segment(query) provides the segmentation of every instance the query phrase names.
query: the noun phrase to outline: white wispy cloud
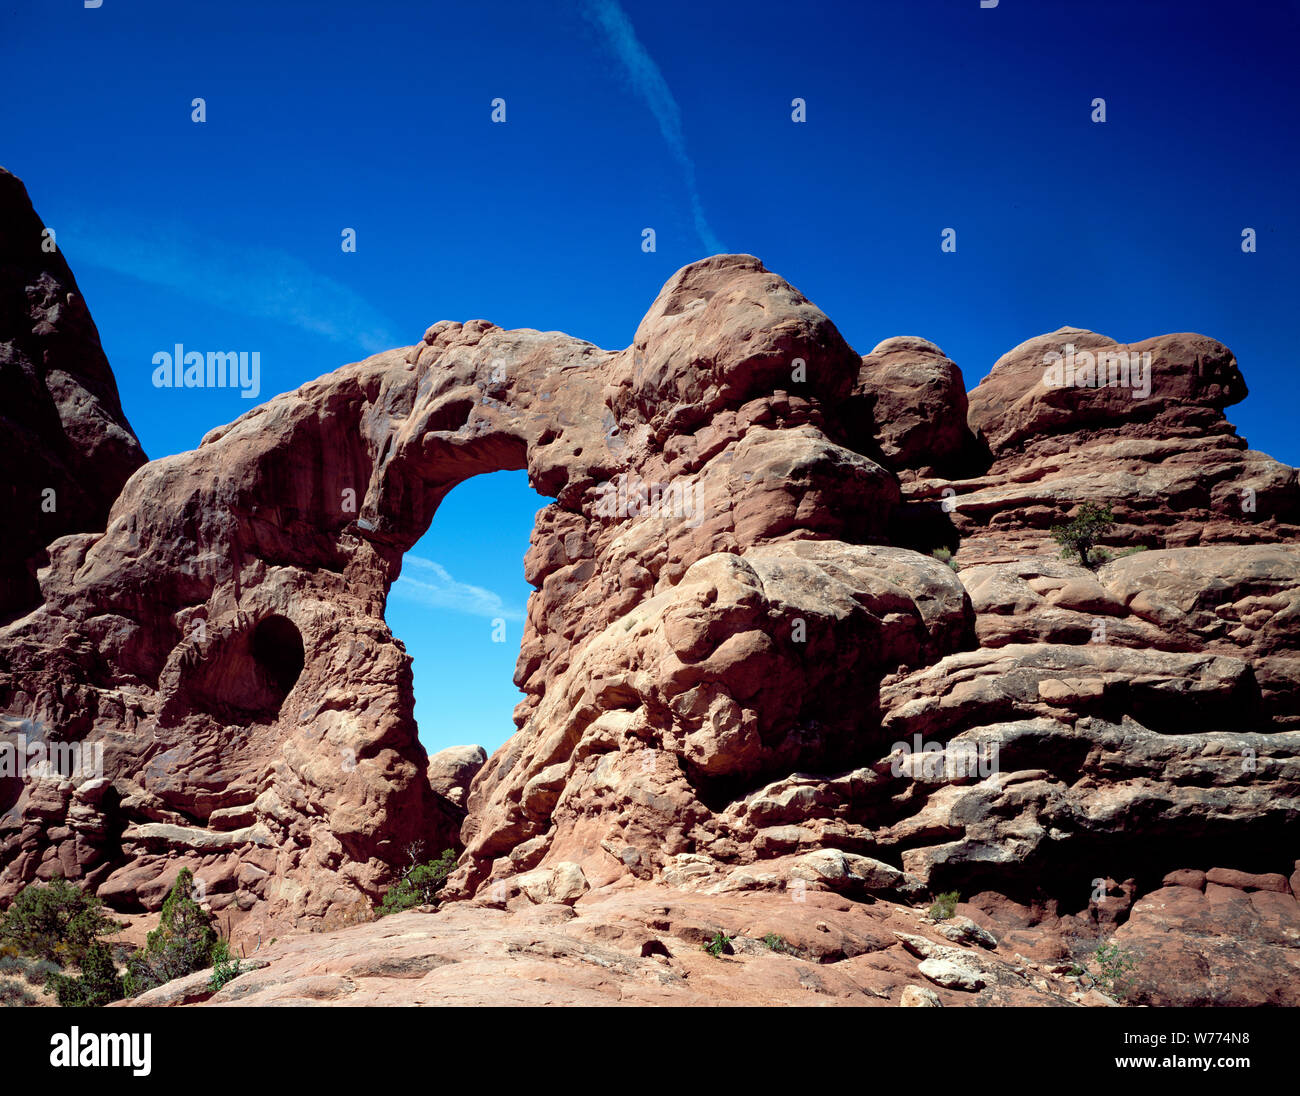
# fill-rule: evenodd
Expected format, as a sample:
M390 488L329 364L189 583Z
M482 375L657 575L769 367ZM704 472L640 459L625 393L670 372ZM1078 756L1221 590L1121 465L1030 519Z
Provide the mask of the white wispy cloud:
M386 319L353 289L315 270L288 252L251 242L234 242L205 236L183 225L116 217L106 224L70 224L60 235L60 245L66 241L72 264L88 263L242 315L279 322L340 342L357 344L368 354L398 346Z
M525 618L522 609L508 606L498 594L485 588L457 581L440 563L408 554L404 559L403 572L391 588L392 595L435 608L452 610L476 616L521 621Z
M639 39L629 18L617 0L583 0L583 11L602 33L634 89L650 109L671 152L683 170L696 230L705 245L713 255L726 250L713 232L705 216L697 185L695 164L688 152L683 128L680 108L660 69Z

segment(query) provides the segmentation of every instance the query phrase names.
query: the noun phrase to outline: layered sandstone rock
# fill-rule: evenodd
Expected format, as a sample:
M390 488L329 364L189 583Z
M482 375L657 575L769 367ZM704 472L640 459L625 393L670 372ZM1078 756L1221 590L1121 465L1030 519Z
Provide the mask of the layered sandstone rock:
M588 962L569 922L595 941L634 921L637 949L680 898L697 910L770 909L772 930L803 939L804 902L848 912L889 963L836 984L835 996L917 1003L1075 998L1013 951L979 958L1011 926L1050 960L1077 959L1123 924L1140 947L1158 927L1169 872L1217 870L1290 879L1300 814L1297 473L1246 447L1221 412L1245 391L1231 353L1201 336L1169 336L1122 349L1151 355L1150 391L1042 386L1042 360L1061 344L1098 355L1120 351L1104 338L1068 328L1007 354L965 403L960 370L924 339L888 339L862 359L815 306L751 256L716 256L680 270L662 290L626 351L610 352L559 334L441 321L416 345L342 368L211 432L196 451L148 464L125 485L104 529L53 542L40 607L0 631L0 697L10 733L103 747L103 778L66 779L51 771L0 786L0 894L59 872L83 880L120 908L155 909L180 866L190 866L245 942L281 926L326 928L366 916L414 845L464 848L440 922L474 961L474 925L534 934L539 910L557 926L539 963ZM484 764L470 749L427 758L416 739L409 658L383 622L385 599L403 560L453 486L479 472L522 468L554 502L539 513L523 568L534 588L516 669L518 732ZM1114 506L1113 545L1147 548L1092 571L1063 561L1048 532L1086 500ZM977 896L951 931L919 934L907 907L946 887ZM1283 999L1291 907L1277 907L1275 936L1247 999ZM296 996L351 997L362 973L312 967L301 954L292 969L314 987ZM1197 901L1183 895L1172 919L1190 951L1214 947ZM621 969L630 983L660 977L651 950ZM1221 1000L1216 973L1181 992ZM866 925L867 902L911 922ZM773 1001L807 981L783 969ZM956 568L928 554L938 544L956 548Z
M151 905L181 864L194 865L222 906L268 919L333 921L359 915L380 892L410 842L453 843L460 811L429 785L411 713L409 661L382 621L385 594L408 550L453 485L478 472L527 466L534 484L558 499L540 518L527 573L539 587L519 661L529 762L516 771L530 791L509 784L501 812L524 823L487 820L489 848L509 851L542 833L572 742L594 711L570 711L591 664L563 673L577 644L592 641L635 606L673 588L693 564L763 543L844 535L856 540L882 537L898 489L890 473L825 434L819 400L848 392L859 362L824 316L752 257L725 257L689 267L668 286L629 350L616 355L560 335L502 331L485 322L435 324L418 347L375 356L274 400L208 436L197 451L149 464L121 493L104 533L66 537L52 544L42 607L5 631L4 707L37 737L103 747L108 785L93 792L54 775L11 788L6 805L4 889L60 872L102 888L119 904ZM875 628L898 648L844 655L846 668L932 657L956 645L963 620L960 584L923 557L862 565L918 571L922 593L883 592L865 609L846 591L838 607L815 597L830 561L773 558L740 576L733 623L750 616L750 636L724 641L725 624L687 640L650 619L645 638L695 662L657 702L687 704L681 736L701 774L738 778L803 755L830 756L845 746L801 730L800 717L833 719L839 738L852 734L852 713L830 691L834 665L801 667L807 650ZM758 695L763 671L807 673L825 695L791 699L769 685L768 711L740 717L739 701ZM795 356L809 366L808 395L770 394L771 379ZM605 735L616 734L630 686L602 683ZM529 719L556 692L565 720ZM711 373L679 358L689 346L709 356ZM486 798L503 771L498 759L480 779ZM714 598L717 585L690 583L679 593ZM774 613L788 616L789 636L768 635ZM670 434L689 417L694 434Z
M506 901L470 900L323 934L298 935L246 947L245 973L214 994L207 973L165 985L131 1002L142 1007L280 1005L804 1005L885 1007L1191 1005L1293 1004L1300 954L1295 945L1300 909L1285 877L1214 869L1171 873L1158 888L1135 901L1133 884L1103 880L1103 893L1074 914L1055 903L1023 904L992 892L976 893L945 921L881 896L863 902L864 891L810 887L805 891L700 888L664 880L557 898L532 883ZM1103 938L1121 948L1132 964L1118 986L1107 983L1094 953ZM705 947L721 937L727 942L712 955Z
M0 449L0 496L8 519L5 536L0 541L0 622L37 607L41 599L35 573L45 562L44 548L53 540L68 533L102 531L109 508L129 476L145 461L144 452L122 413L116 383L83 298L57 244L57 235L46 231L20 180L0 167L0 427L6 444Z
M1205 545L1295 541L1300 531L1300 494L1296 470L1248 447L1222 412L1248 392L1233 354L1220 343L1197 334L1168 335L1125 346L1106 337L1073 327L1029 340L1002 356L969 397L969 422L989 452L984 462L972 458L960 472L944 471L948 479L921 479L907 484L906 501L915 508L947 519L952 531L928 534L953 546L960 540L962 560L977 563L1010 562L1051 550L1050 528L1071 518L1083 502L1111 507L1117 522L1105 542L1118 547L1170 548ZM1076 360L1068 372L1056 359Z

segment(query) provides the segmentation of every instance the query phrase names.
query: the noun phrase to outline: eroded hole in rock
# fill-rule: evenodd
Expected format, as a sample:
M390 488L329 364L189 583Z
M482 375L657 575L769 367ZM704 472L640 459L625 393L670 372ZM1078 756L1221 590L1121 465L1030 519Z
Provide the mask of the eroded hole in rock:
M217 637L198 663L187 691L195 707L230 722L268 722L276 719L286 698L296 683L304 667L305 655L302 636L297 626L285 616L271 614L249 628Z
M254 661L269 685L277 692L281 703L292 689L304 667L304 648L301 634L296 626L284 616L273 615L261 620L254 629L251 640L251 652Z

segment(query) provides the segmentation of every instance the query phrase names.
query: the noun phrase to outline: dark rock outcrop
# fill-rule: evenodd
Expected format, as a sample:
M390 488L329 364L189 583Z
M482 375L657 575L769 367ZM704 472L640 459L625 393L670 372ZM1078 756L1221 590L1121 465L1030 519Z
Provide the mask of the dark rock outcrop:
M123 414L113 374L101 348L98 333L67 264L35 210L21 181L0 167L0 427L6 443L0 449L0 500L8 517L6 534L0 541L0 621L6 621L41 604L36 572L46 562L45 548L65 534L102 531L111 505L130 475L145 462L145 455Z

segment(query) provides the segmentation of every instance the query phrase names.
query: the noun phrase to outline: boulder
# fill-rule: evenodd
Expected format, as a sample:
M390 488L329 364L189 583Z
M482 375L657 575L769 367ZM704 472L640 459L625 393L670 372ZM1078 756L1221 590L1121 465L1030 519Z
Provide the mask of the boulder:
M431 755L428 762L427 775L432 790L458 806L463 806L472 780L488 759L486 752L481 746L453 746Z

